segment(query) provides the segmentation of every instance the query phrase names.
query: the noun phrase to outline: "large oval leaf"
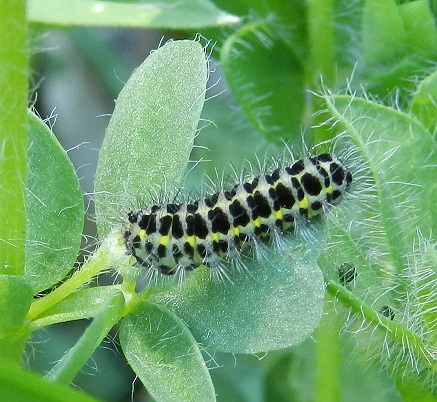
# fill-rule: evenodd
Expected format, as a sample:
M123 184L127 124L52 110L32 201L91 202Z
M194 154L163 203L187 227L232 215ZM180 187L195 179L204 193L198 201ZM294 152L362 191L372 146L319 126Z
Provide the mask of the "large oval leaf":
M74 265L80 246L84 215L84 209L81 189L73 165L55 137L44 122L32 113L28 114L28 168L26 218L27 222L25 251L26 257L25 276L36 292L43 290L61 280Z
M124 318L120 331L120 340L123 350L128 361L147 389L157 401L173 402L206 402L215 401L215 394L209 374L197 344L195 340L183 322L170 311L147 301L138 306L137 310Z
M111 227L110 218L120 215L120 211L126 212L130 207L151 194L161 194L166 187L169 194L178 186L187 165L204 101L207 77L207 64L203 48L197 41L181 41L169 42L150 55L132 75L119 95L100 153L95 180L97 221L100 236L107 234Z
M269 250L266 260L247 263L248 272L229 272L231 283L212 280L210 272L206 269L196 272L193 276L171 292L158 294L152 298L165 303L185 321L198 342L213 349L236 353L254 353L287 347L298 343L310 335L320 321L323 309L324 285L322 274L316 262L319 253L319 243L314 241L310 244L301 238L290 240L290 251Z

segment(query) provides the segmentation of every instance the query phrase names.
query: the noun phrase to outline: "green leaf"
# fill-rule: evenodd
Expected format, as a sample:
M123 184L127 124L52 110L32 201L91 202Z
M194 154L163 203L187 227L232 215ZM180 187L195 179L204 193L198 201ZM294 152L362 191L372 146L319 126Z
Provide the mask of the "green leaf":
M193 402L202 402L215 401L215 394L208 371L196 342L183 322L170 311L165 308L149 302L139 304L138 309L124 318L120 330L120 341L127 360L152 396L158 401Z
M12 331L24 323L24 319L30 306L33 296L32 289L23 277L11 275L0 275L0 338L10 335Z
M353 146L357 146L363 162L369 171L361 170L362 179L373 180L376 186L370 190L376 192L378 199L377 211L381 214L381 220L387 243L392 249L389 253L394 258L393 263L397 264L402 252L408 252L417 237L415 227L420 228L424 234L437 233L437 217L435 213L435 200L437 196L437 145L428 131L412 117L399 111L363 99L346 96L333 96L326 98L331 115L346 129ZM363 197L364 202L370 201L370 198ZM372 177L363 177L368 174Z
M67 400L78 402L96 402L97 400L86 395L84 393L56 383L51 383L45 380L36 374L26 370L21 369L18 365L13 365L7 362L0 361L0 382L1 396L4 401L37 402L63 402Z
M372 305L377 300L377 310L385 305L403 308L408 286L405 276L408 264L408 257L417 238L417 228L428 236L437 229L434 201L437 195L437 147L429 132L412 117L399 111L363 99L346 96L327 96L328 112L347 134L337 144L356 156L349 161L354 181L351 200L348 208L343 209L335 225L331 225L329 237L333 243L322 255L319 262L326 276L339 283L339 268L345 263L353 265L357 271L359 280L353 283L354 293ZM395 280L403 284L396 294L387 290Z
M229 37L223 46L220 56L226 78L233 93L239 101L251 121L259 131L271 141L292 138L293 135L300 140L301 124L304 105L303 70L298 60L284 43L272 33L264 23L256 23L245 26Z
M26 126L28 98L28 69L27 26L25 12L26 4L24 0L9 0L2 2L0 9L0 43L0 186L0 273L20 275L24 273L25 214L26 149L27 141Z
M414 115L418 117L428 130L433 134L437 127L437 70L436 70L422 81L418 85L410 106Z
M109 124L99 158L95 180L97 221L100 236L107 234L111 227L109 218L120 215L120 210L127 212L129 208L152 194L162 194L164 187L168 196L180 185L181 179L187 165L204 101L207 76L207 64L202 46L198 42L185 40L169 42L151 54L133 74L118 97L113 115Z
M290 238L287 244L287 250L269 250L265 260L247 263L247 272L228 272L231 283L211 280L209 269L198 269L193 276L172 291L155 295L150 299L164 303L186 322L197 341L203 345L216 350L235 353L255 353L292 346L300 342L311 334L319 322L323 311L324 285L321 272L316 262L320 245L314 240L309 244L301 238Z
M60 25L108 26L129 27L152 28L183 29L225 25L238 23L241 18L225 12L216 7L213 2L206 0L198 0L194 2L183 2L176 0L163 0L159 1L145 0L138 2L85 0L29 0L27 13L29 18L32 22Z
M397 7L399 14L402 19L407 36L406 38L409 51L419 57L435 60L437 55L437 32L434 18L429 7L429 2L425 0L417 0L401 4Z
M39 315L38 318L33 325L38 328L44 326L51 325L57 323L93 317L100 313L103 307L108 305L111 299L118 293L120 288L117 284L113 286L104 286L81 289L73 293L48 310L45 310L43 314Z
M332 228L331 238L333 242L319 261L327 279L327 291L347 307L359 321L357 326L351 319L352 331L356 331L355 336L365 343L367 349L378 348L377 358L401 381L408 378L414 382L429 383L435 371L432 365L435 360L435 340L431 328L435 323L435 297L436 278L434 274L435 251L430 240L436 231L435 200L437 196L437 145L427 130L412 117L399 111L359 98L344 96L325 96L329 113L338 128L346 132L336 143L348 149L349 161L354 181L351 191L353 198L349 208L342 211ZM337 270L344 263L352 264L357 269L357 279L349 283L340 283ZM387 316L380 312L388 306L395 314ZM383 351L378 349L383 342L386 346Z
M406 48L407 34L397 6L395 0L366 0L363 13L363 20L362 35L363 41L365 62L369 68L380 67L386 65L394 65L406 54Z
M216 393L218 402L238 401L239 402L261 402L270 400L276 402L276 400L266 398L265 391L264 371L259 361L256 356L246 355L238 355L214 353L212 360L207 352L203 354L209 360L210 369L210 373Z
M435 327L437 321L436 300L435 296L437 289L437 247L435 243L431 243L428 239L423 238L419 233L419 238L413 253L413 263L409 265L406 275L408 286L407 290L410 301L410 310L415 313L416 317L421 317L421 324L424 330L425 337L431 345L437 345L437 334Z
M26 220L27 218L26 235L26 269L25 276L36 292L43 290L61 280L74 265L80 246L84 215L84 209L81 189L73 165L53 134L46 125L37 116L29 112L28 119L28 134L29 138L28 153L28 185Z
M113 293L107 304L102 307L100 311L78 341L59 361L44 377L53 381L62 382L67 384L71 382L86 363L90 359L92 354L101 343L113 326L120 320L123 309L125 305L125 300L123 294L119 291Z
M422 75L424 70L429 69L430 63L436 60L437 33L434 20L429 9L428 2L420 1L409 2L398 6L394 0L387 0L382 2L377 0L367 0L363 13L363 25L362 32L364 51L363 51L367 72L368 87L374 92L385 94L391 90L405 88L410 92L412 85L412 78Z

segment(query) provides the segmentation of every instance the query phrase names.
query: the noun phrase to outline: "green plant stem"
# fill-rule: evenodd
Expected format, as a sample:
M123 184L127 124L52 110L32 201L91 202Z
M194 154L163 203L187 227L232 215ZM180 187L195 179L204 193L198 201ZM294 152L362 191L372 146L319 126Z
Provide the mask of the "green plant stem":
M319 83L321 75L325 84L331 87L334 83L335 75L335 43L333 17L334 4L333 0L311 0L307 2L308 6L308 22L310 57L310 61L309 76L310 84L315 83Z
M104 243L86 263L65 282L49 294L33 302L31 307L27 316L27 320L32 321L45 311L55 305L89 281L104 269L107 269L112 261L112 256L109 248L108 247L109 243Z
M22 275L24 271L25 210L26 153L27 149L27 131L26 127L27 117L28 78L27 74L28 68L27 45L27 25L25 9L26 1L22 0L3 0L0 7L0 151L0 273Z
M437 371L437 367L431 352L429 352L422 338L408 329L400 323L391 320L387 317L383 316L350 291L333 281L325 277L325 282L327 286L327 291L355 314L360 316L369 323L379 330L384 332L385 336L393 341L402 347L406 345L411 349L424 365L433 371Z
M335 311L332 304L333 296L326 293L325 309L325 313L322 318L321 322L315 333L316 339L316 396L315 401L326 402L335 402L341 400L341 362L340 339L338 335L340 328L340 324L338 315Z
M118 322L122 315L124 304L124 298L122 292L117 292L111 300L93 320L79 340L61 359L45 377L47 380L68 384L72 381L89 359L94 351L100 344L106 336L111 328Z

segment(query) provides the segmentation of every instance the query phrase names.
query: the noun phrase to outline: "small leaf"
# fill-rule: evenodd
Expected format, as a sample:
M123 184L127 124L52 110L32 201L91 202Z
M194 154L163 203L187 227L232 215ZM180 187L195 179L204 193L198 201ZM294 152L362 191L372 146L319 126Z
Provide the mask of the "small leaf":
M241 19L234 15L229 14L217 8L213 2L206 0L198 0L194 2L183 2L176 0L163 0L159 1L145 0L138 2L83 0L29 0L27 11L30 21L58 25L110 26L127 27L183 29L225 25L238 23Z
M137 310L125 317L120 330L120 341L127 360L155 400L169 402L173 401L178 402L202 402L215 401L215 394L208 371L196 342L183 322L170 311L149 302L145 302L139 305Z
M33 287L35 292L43 290L61 280L74 265L80 246L84 215L84 209L81 189L73 165L53 134L46 125L37 116L29 112L28 119L28 133L29 137L28 152L28 175L26 243L26 264L25 277Z
M110 218L120 215L120 209L126 214L131 206L153 194L161 194L164 188L168 189L167 196L180 185L181 178L187 165L204 101L207 76L207 65L203 48L198 42L185 40L169 42L150 55L132 75L119 95L100 153L95 180L97 221L99 233L101 237L107 234L111 227Z
M247 272L229 272L231 283L211 280L210 273L207 269L199 270L173 291L154 295L152 300L159 300L173 310L184 320L199 343L216 350L235 353L255 353L292 346L300 342L311 334L320 321L323 310L324 294L324 286L322 274L316 262L320 244L307 244L303 239L290 239L286 246L291 248L287 251L268 250L266 260L247 263Z

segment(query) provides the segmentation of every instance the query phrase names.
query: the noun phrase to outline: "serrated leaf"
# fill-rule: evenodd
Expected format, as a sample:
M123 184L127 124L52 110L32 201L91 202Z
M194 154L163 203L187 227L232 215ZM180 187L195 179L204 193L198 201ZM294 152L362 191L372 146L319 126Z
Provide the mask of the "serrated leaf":
M27 201L26 218L27 222L25 252L26 256L25 277L32 286L35 292L43 290L61 280L74 265L80 246L84 215L84 209L81 189L73 165L55 137L46 124L29 111L28 120L28 158Z
M287 46L269 30L264 23L255 23L243 27L229 37L223 46L220 56L226 78L233 93L239 101L251 121L259 131L271 141L276 141L296 135L300 139L301 122L304 105L303 70L299 62Z
M107 234L111 227L111 218L119 215L122 209L126 213L131 206L153 194L162 194L164 187L168 196L180 185L181 178L187 165L204 101L207 76L207 64L203 48L198 42L185 40L169 42L150 55L132 75L118 97L99 157L95 181L97 222L100 236Z
M165 0L157 1L145 0L138 2L83 0L70 1L66 0L29 0L27 12L30 20L34 22L59 25L108 26L149 28L192 29L211 26L216 26L239 23L240 18L234 15L225 12L216 7L213 2L206 0L198 0L194 2L181 2L177 0Z
M140 304L134 312L125 317L120 328L120 341L125 355L128 361L149 392L158 401L173 402L202 402L215 401L215 394L208 371L196 342L183 322L170 311L165 308L149 302L145 302Z
M319 322L323 311L324 285L322 274L316 262L320 245L316 242L309 244L301 239L292 239L287 246L291 250L281 251L270 250L265 261L247 263L248 272L229 272L231 283L211 280L210 273L207 269L198 272L172 291L155 295L151 299L164 303L185 321L198 342L212 349L235 353L256 353L295 345L310 335Z

